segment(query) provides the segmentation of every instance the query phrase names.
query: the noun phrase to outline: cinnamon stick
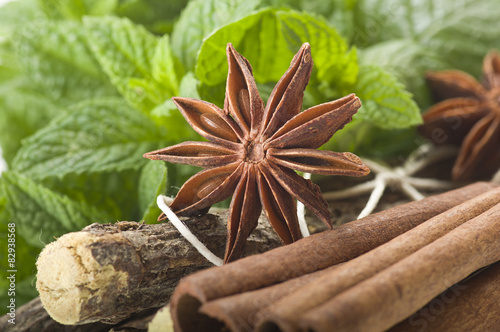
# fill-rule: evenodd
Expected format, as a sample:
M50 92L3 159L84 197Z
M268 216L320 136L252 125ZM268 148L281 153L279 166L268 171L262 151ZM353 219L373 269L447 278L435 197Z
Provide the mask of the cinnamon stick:
M197 330L190 322L196 321L203 325L203 320L210 320L204 315L200 315L198 311L202 303L228 296L260 288L317 271L354 258L372 249L413 228L423 222L490 189L497 187L497 184L480 182L442 194L429 197L422 200L401 205L344 225L333 230L313 235L290 245L272 250L263 254L247 257L219 268L212 268L202 272L193 274L183 279L172 296L171 306L172 318L178 331L186 331Z
M324 303L343 291L371 277L377 273L414 253L464 223L474 218L500 203L500 188L496 188L467 201L436 216L388 242L360 256L345 263L340 267L321 277L313 284L307 284L291 293L287 296L276 302L268 312L268 316L263 325L277 324L284 331L296 331L298 327L297 321L306 312Z
M423 331L430 332L453 331L500 331L500 261L448 289L432 300L428 304L406 319L389 330L389 332L412 332Z
M245 292L207 302L200 307L199 312L224 323L231 331L252 331L256 325L266 317L267 308L271 306L278 301L290 293L304 285L315 282L323 276L338 268L342 263L319 271L288 280L278 284L248 292ZM215 325L221 323L210 320Z
M500 203L487 211L460 226L409 256L368 279L334 297L320 306L304 314L299 321L300 327L308 331L330 331L333 325L336 331L381 331L391 327L417 310L443 291L475 271L500 260Z

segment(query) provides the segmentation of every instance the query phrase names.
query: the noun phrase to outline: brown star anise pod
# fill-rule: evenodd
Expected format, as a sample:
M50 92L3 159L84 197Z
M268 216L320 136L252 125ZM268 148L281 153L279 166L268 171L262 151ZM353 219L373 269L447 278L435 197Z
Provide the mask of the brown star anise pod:
M259 95L249 62L235 50L230 43L226 48L229 67L224 110L213 104L193 99L177 97L173 99L178 108L192 127L210 142L187 142L144 154L146 158L191 165L207 168L192 177L183 185L170 207L177 214L183 216L206 213L212 204L222 201L232 195L228 225L228 235L224 263L239 258L247 238L257 225L258 218L263 207L273 228L285 244L298 240L301 236L296 211L296 199L300 200L331 228L330 214L327 203L316 185L298 175L294 170L319 174L361 176L370 173L368 169L355 154L315 150L331 138L334 133L350 121L360 106L360 100L353 94L334 101L316 106L301 112L303 92L309 80L312 68L310 46L306 42L294 57L289 68L272 91L265 108Z
M423 134L438 144L462 144L459 153L452 170L452 179L457 180L467 180L491 174L500 167L500 57L497 52L491 51L485 58L483 62L483 74L482 83L480 83L467 73L456 70L451 70L436 72L430 72L426 76L429 85L435 97L439 102L423 114L424 124L420 129Z

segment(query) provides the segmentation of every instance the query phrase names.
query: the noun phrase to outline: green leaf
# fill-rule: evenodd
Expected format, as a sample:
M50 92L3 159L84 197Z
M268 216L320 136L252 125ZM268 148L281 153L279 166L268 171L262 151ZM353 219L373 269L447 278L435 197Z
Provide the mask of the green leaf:
M209 36L203 43L199 53L195 72L197 77L203 84L212 85L224 84L227 74L226 44L230 41L236 49L247 58L252 65L255 78L258 82L277 81L286 70L293 56L293 52L289 50L279 28L275 9L267 9L248 16L236 22L226 25Z
M390 129L404 128L420 124L422 121L419 108L413 100L411 94L404 89L404 87L394 76L377 66L371 65L360 67L358 78L354 91L362 102L362 107L356 115L357 118L365 120L381 128Z
M363 64L375 64L392 73L405 85L406 89L414 93L416 100L421 107L426 109L430 104L430 98L424 76L425 71L430 70L440 70L449 67L440 56L433 51L410 39L399 39L376 44L365 49L361 52L360 62Z
M318 79L332 83L338 86L343 86L355 83L358 72L356 50L348 51L348 46L342 37L330 26L322 19L318 17L302 13L292 12L277 12L283 34L289 48L294 49L298 49L305 40L311 44L311 51L316 68L318 72Z
M117 94L101 70L87 44L86 36L80 23L67 21L55 22L41 20L36 24L26 26L16 44L20 63L30 82L32 89L36 89L60 104L67 104L92 97L107 96Z
M325 146L326 149L342 152L347 151L355 153L361 156L384 159L393 158L399 158L403 155L407 155L419 145L416 138L415 129L383 129L363 120L357 119L355 114L355 118L341 130L337 132L329 142Z
M207 36L214 30L237 20L247 15L258 7L261 1L259 0L194 0L189 3L180 16L178 21L175 25L172 34L172 44L176 57L181 60L187 70L192 70L196 62L196 55L203 40Z
M196 78L192 72L188 72L182 79L180 83L179 88L178 96L189 98L200 99L200 96L198 92L199 81ZM179 113L178 112L177 108L171 99L167 99L164 103L157 107L152 111L152 115L164 117L171 117L173 112Z
M74 107L69 113L58 118L32 136L25 140L13 163L13 169L36 178L44 178L50 176L62 176L69 173L116 171L127 169L136 169L144 165L145 161L141 154L158 148L163 134L151 119L143 114L130 108L120 100L112 99L86 101Z
M0 250L0 266L5 267L0 270L0 315L5 314L10 296L8 296L8 292L10 281L6 278L10 273L7 272L8 262L8 255L7 246L9 234L15 234L15 255L16 265L14 269L16 270L16 306L18 307L27 302L38 295L34 283L36 276L36 271L35 262L40 252L40 248L28 244L17 228L15 222L4 210L3 204L0 201L0 242L3 246ZM14 233L10 233L9 229L14 231Z
M162 34L171 33L174 22L188 2L188 0L171 0L167 1L163 0L128 0L126 1L121 1L116 13L120 16L127 17L136 23L143 25L151 31L158 34Z
M322 16L332 25L333 25L342 36L347 37L352 33L353 26L353 8L357 0L339 0L321 1L299 0L264 0L264 4L277 8L286 7L294 9L298 11L302 11Z
M23 0L21 1L12 1L1 6L0 13L0 41L2 36L8 38L9 38L17 31L29 25L29 22L35 22L35 18L39 18L40 14L42 14L36 0Z
M84 21L92 50L104 70L118 90L127 100L134 107L145 112L149 111L176 93L176 80L172 68L174 61L171 57L171 52L168 46L168 37L160 40L141 26L133 24L130 20L111 17L98 18L86 17ZM160 56L167 57L160 60ZM161 80L156 80L155 77Z
M68 232L79 230L91 223L109 221L107 216L82 202L76 202L63 195L57 193L37 183L21 174L10 171L2 174L1 180L3 193L7 199L7 208L11 217L16 223L18 232L23 235L28 244L37 247L43 247L46 243L51 242L54 238Z
M362 47L393 39L410 39L432 51L431 55L438 54L442 60L448 63L449 67L464 70L476 76L480 74L482 57L492 48L500 45L500 6L493 6L490 0L452 0L438 2L431 0L414 1L408 0L403 1L383 0L358 0L356 12L356 34L353 38L353 42Z
M190 140L197 140L201 137L190 127L188 123L178 110L172 99L168 99L163 103L152 110L151 114L156 117L157 122L161 124L169 134L169 136L173 142L179 141L179 139L175 140L172 138L181 138L185 141ZM188 72L182 79L179 86L179 91L177 95L182 97L198 99L202 99L198 92L198 88L199 82L192 72Z
M96 173L68 174L61 178L52 177L43 179L43 185L78 202L84 202L92 206L101 211L105 211L114 220L140 220L142 214L139 207L138 188L140 169L130 170L131 169L119 172L102 172Z
M9 81L15 80L20 73L20 68L17 57L13 48L12 43L6 40L1 41L1 35L0 38L0 95L3 94L6 88L8 89L12 83Z
M165 35L161 38L160 38L156 47L152 62L152 75L155 81L156 81L163 85L171 95L176 95L177 93L178 82L175 70L174 58L172 52L170 44L170 40L168 35Z
M223 83L227 74L227 63L225 51L227 42L232 42L235 48L249 60L253 67L253 72L257 81L262 83L279 80L288 67L293 56L303 42L307 42L311 44L312 55L318 75L321 79L336 82L341 85L354 82L357 72L356 57L355 52L348 52L348 48L344 40L330 27L321 19L308 14L291 11L277 11L273 9L266 9L225 26L214 33L205 40L201 47L196 68L196 75L204 85L215 85Z
M41 6L48 16L52 18L52 19L59 18L79 20L84 16L88 15L95 16L101 16L113 13L118 4L118 0L38 0Z
M54 117L60 115L63 111L59 106L54 104L52 100L45 95L37 91L30 90L28 86L28 82L22 79L18 79L15 83L10 81L11 87L7 84L3 86L5 90L0 93L0 112L2 115L2 121L0 121L0 146L2 147L4 159L10 164L21 145L21 140L26 137L31 135L44 126Z
M161 211L157 206L156 201L157 196L165 193L166 188L167 170L164 162L160 161L149 161L142 170L138 187L140 208L143 220L148 223L152 223L156 222L157 218Z

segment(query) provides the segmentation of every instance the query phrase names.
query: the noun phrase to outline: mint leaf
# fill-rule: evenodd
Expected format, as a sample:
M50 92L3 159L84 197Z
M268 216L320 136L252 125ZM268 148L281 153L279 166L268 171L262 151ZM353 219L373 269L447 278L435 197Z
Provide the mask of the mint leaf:
M173 95L177 94L178 82L175 69L174 59L172 51L170 44L170 39L168 35L165 35L161 38L160 38L156 46L152 61L152 73L153 79L163 85L170 94Z
M57 193L35 182L21 174L10 171L2 174L1 182L3 195L7 198L7 208L11 217L16 223L18 232L22 235L29 245L38 247L42 247L47 243L53 241L55 236L60 236L65 233L78 230L93 222L103 222L108 221L108 217L82 202L76 202L63 195Z
M140 209L142 216L142 220L148 223L152 223L156 222L157 218L161 211L157 206L156 201L157 196L165 193L166 188L167 170L164 162L160 161L151 161L146 164L146 166L142 169L139 181L138 193Z
M378 1L364 0L358 0L356 8L356 33L353 39L354 43L363 47L393 39L411 39L425 48L436 54L452 68L461 69L477 76L480 72L480 65L483 57L490 49L500 44L500 36L498 32L500 28L500 6L493 6L490 0L473 0L443 1L438 4L433 0L411 1L404 1L382 0Z
M125 1L120 1L120 4L116 12L120 16L126 17L137 23L142 24L151 31L157 34L163 34L172 32L174 22L177 20L181 11L185 7L189 0L177 0L173 1L157 0L129 0Z
M176 94L176 87L174 73L172 69L173 60L168 43L168 36L159 42L158 38L141 26L133 24L129 19L110 17L101 18L86 17L84 21L92 50L104 70L118 90L131 105L147 113L156 106L162 103L168 98ZM159 59L160 56L167 57Z
M17 56L14 51L11 43L6 40L1 41L1 35L0 37L0 95L3 94L6 89L8 89L11 84L10 80L11 82L20 73L20 69L19 64L17 60Z
M188 72L182 79L179 85L179 89L178 96L189 98L200 99L200 96L198 92L199 81L196 78L192 72ZM173 115L172 112L178 113L177 108L171 99L168 99L162 104L157 107L152 111L152 115L164 117L164 116L169 117Z
M266 9L223 27L215 32L205 40L201 47L196 68L196 75L204 85L215 85L225 82L227 71L227 62L225 53L226 45L229 42L253 64L254 74L257 81L263 83L271 81L277 81L287 69L293 56L303 42L311 43L312 54L318 76L322 80L334 81L341 85L354 82L357 74L357 60L354 52L349 53L347 45L334 29L326 24L322 19L308 14L291 11L279 11L272 9Z
M10 282L7 278L10 273L7 272L8 262L8 254L7 247L9 230L14 228L16 237L15 236L16 272L16 306L18 307L27 302L38 295L34 283L36 276L35 262L40 252L40 248L28 245L22 235L16 227L9 227L16 224L14 219L13 221L5 210L5 199L0 199L0 243L4 244L4 248L0 249L0 265L6 268L0 269L0 315L5 314L9 300L8 291Z
M11 38L12 34L26 26L26 22L34 22L35 17L39 18L40 14L42 14L38 5L37 0L24 0L22 1L14 1L6 3L1 7L0 14L0 37Z
M181 114L172 100L173 99L168 99L163 103L152 110L151 114L157 118L157 122L163 126L169 134L169 138L181 138L184 140L197 140L201 138L189 125L185 119ZM196 78L192 72L188 72L182 79L179 86L179 91L177 95L182 97L198 99L202 99L198 92L199 81Z
M417 103L423 108L429 106L430 99L424 76L424 72L428 70L440 70L448 67L440 55L433 51L410 39L398 39L376 44L365 49L361 52L360 62L363 64L376 64L395 75L397 79L405 85L406 89L414 93Z
M117 8L118 0L40 0L39 3L48 16L52 18L60 18L78 20L87 15L100 16L111 14Z
M342 130L338 131L328 143L323 147L335 151L350 151L362 156L385 159L397 157L398 159L402 155L407 155L417 148L419 142L416 139L415 129L383 129L369 122L358 119L356 114L353 120L345 126Z
M195 72L197 77L203 84L210 85L224 84L227 74L226 44L230 41L236 49L247 58L252 65L255 78L258 82L277 81L288 67L294 53L288 48L279 28L275 9L265 9L221 28L204 40L199 52ZM280 53L280 57L275 56Z
M145 161L142 154L158 147L163 135L153 121L143 114L132 109L120 100L112 99L93 100L77 105L65 115L56 119L34 135L26 139L13 163L14 169L35 178L44 178L50 176L62 176L69 173L116 171L127 169L136 169L144 165Z
M22 78L18 78L15 82L10 82L2 87L6 90L0 91L0 112L2 115L2 121L0 121L0 145L3 151L3 157L9 165L21 146L21 139L31 135L48 123L54 117L59 115L64 111L59 106L54 104L52 100L45 95L37 91L34 91L29 88L29 83Z
M354 83L358 74L357 57L354 49L348 52L348 47L345 41L337 32L334 28L330 26L321 18L303 13L291 12L277 12L283 35L290 49L296 49L300 48L301 44L306 41L311 44L311 50L314 62L318 72L318 79L324 81L331 82L338 86L343 86Z
M176 57L181 60L187 70L192 70L196 62L196 55L203 40L207 36L214 30L239 19L247 15L258 7L261 1L257 0L195 0L190 2L181 14L178 21L175 25L172 34L172 44Z
M60 194L65 195L71 199L78 202L83 202L94 207L100 211L104 211L114 220L139 220L143 216L139 210L138 186L140 173L140 169L129 169L121 172L105 172L74 174L76 173L67 174L63 177L51 177L43 179L42 184L48 188Z
M320 15L326 19L342 36L347 37L351 35L353 28L353 8L357 0L339 0L321 1L299 0L264 0L265 4L276 8L285 7L291 8L296 10Z
M394 76L377 66L371 65L361 67L359 72L358 79L354 88L354 92L362 100L362 106L355 118L365 120L381 128L390 129L403 128L420 124L422 122L419 108L413 100L411 94L404 89L404 87Z
M87 98L112 95L116 93L100 69L87 44L83 29L80 23L67 21L61 22L54 22L41 20L35 25L27 25L22 34L17 40L16 47L20 63L30 82L32 88L42 92L53 100L61 104L67 104Z

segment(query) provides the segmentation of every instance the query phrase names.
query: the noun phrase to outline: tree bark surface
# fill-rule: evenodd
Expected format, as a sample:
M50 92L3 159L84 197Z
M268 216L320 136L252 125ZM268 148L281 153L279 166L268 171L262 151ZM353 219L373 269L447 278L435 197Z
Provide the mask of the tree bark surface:
M97 321L112 324L122 321L133 313L149 308L163 306L168 302L172 293L180 278L191 273L211 266L211 264L186 241L170 223L154 224L145 224L124 221L113 224L92 224L79 232L69 233L46 246L38 260L37 286L42 303L53 319L62 324L83 324ZM209 249L219 257L223 256L226 235L225 216L208 215L201 218L185 220L187 225ZM245 255L260 253L281 245L280 241L267 223L260 221L259 226L249 239L245 251Z

